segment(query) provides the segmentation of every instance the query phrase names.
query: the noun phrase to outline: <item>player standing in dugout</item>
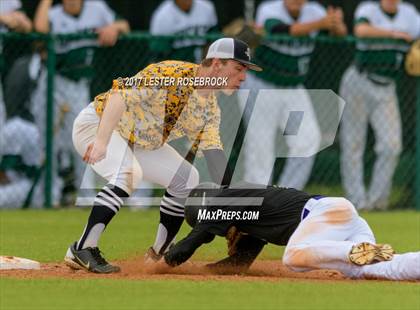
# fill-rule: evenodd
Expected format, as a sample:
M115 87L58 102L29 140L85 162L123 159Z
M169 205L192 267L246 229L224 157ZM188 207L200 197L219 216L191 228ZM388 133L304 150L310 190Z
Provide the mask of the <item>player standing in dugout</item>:
M356 9L354 18L355 22L354 33L357 39L354 63L344 72L339 91L340 95L346 102L341 124L340 136L341 160L341 174L344 188L349 199L360 209L368 210L388 208L394 174L397 167L402 147L403 131L397 92L397 85L403 76L404 60L407 64L406 55L413 40L420 39L420 14L414 5L398 0L382 0L377 2L367 1L362 2ZM374 151L375 157L370 184L365 186L365 170L363 159L366 147L368 128L369 124L373 131L375 139Z
M210 45L207 55L200 65L179 61L164 61L150 65L131 78L114 80L112 89L95 97L94 101L79 114L74 123L73 140L76 150L91 167L109 182L97 195L89 218L81 237L69 247L64 260L70 267L81 268L98 273L107 273L118 272L121 268L110 264L102 257L98 247L98 241L105 228L122 206L124 198L128 197L143 179L163 186L167 189L160 204L160 220L154 245L147 251L146 260L152 261L163 255L175 238L184 218L184 204L191 188L199 184L199 172L166 142L185 136L193 143L192 149L199 156L204 155L212 180L221 184L227 163L219 133L220 113L215 93L220 91L229 96L238 89L245 79L247 69L260 71L262 69L251 62L249 46L242 41L229 38L222 38ZM226 83L214 84L196 87L190 83L165 83L170 78L180 79L209 78L227 78ZM145 84L159 79L163 82L148 89Z

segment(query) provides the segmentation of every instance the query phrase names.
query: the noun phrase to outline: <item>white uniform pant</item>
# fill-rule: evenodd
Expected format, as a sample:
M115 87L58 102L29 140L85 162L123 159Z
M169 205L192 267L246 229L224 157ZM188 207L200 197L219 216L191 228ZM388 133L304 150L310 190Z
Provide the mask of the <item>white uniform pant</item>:
M6 112L3 97L2 85L0 81L0 162L2 157L2 156L4 153L4 151L2 147L4 131L4 129L6 118Z
M341 173L344 187L347 193L347 197L359 208L386 207L392 184L392 179L402 147L401 121L395 83L384 86L378 85L368 79L366 73L361 73L352 65L344 74L340 88L340 94L346 102L342 120L340 133L341 157ZM376 155L371 182L368 190L365 189L364 180L363 155L365 150L368 124L370 123L375 135L375 144L374 148Z
M13 172L10 178L11 173L6 173L10 179L10 183L0 185L0 208L21 208L25 201L28 196L28 194L32 187L34 181L23 175L18 175ZM32 208L40 208L44 206L44 181L41 179L35 187L29 206ZM61 190L62 184L60 183L56 184L56 182L53 186L53 205L59 205L59 201L58 198Z
M7 121L3 129L3 143L1 146L4 154L10 155L21 156L24 163L29 166L41 166L42 162L43 154L40 144L40 134L35 124L19 117L13 117Z
M121 188L130 195L138 186L142 179L158 184L166 188L170 195L180 198L184 198L188 196L190 189L198 185L199 181L199 175L197 169L182 158L177 151L167 144L155 150L145 150L136 145L129 145L127 141L116 130L112 134L107 150L106 158L91 166L93 170L108 181L108 182ZM73 143L78 153L82 156L85 154L88 145L94 141L100 120L94 109L93 104L91 104L83 110L75 120L73 132Z
M40 166L41 162L41 150L39 144L39 134L35 126L28 122L16 117L5 122L5 114L2 114L4 106L2 100L1 87L0 90L0 162L1 160L1 155L21 155L25 164L29 165ZM24 203L32 184L31 180L25 176L12 172L8 172L7 176L10 182L9 183L0 185L0 208L20 208Z
M31 180L25 177L19 177L21 178L16 178L9 183L0 185L0 208L22 208L23 204L32 185Z
M44 158L40 143L40 136L39 131L34 124L18 117L15 117L8 120L3 128L3 143L0 147L3 151L3 155L11 155L20 156L26 165L40 167ZM7 175L11 182L0 186L0 208L17 208L22 206L33 184L33 180L22 174L15 173L14 171L9 171ZM44 202L44 173L35 188L30 206L33 207L41 207ZM53 204L58 206L62 183L60 182L54 182L52 188Z
M307 91L300 85L292 92L283 92L281 96L270 96L268 93L268 98L259 97L258 101L253 110L252 121L253 123L252 128L248 125L247 135L249 138L245 139L243 148L245 149L244 160L245 170L244 175L245 181L253 183L263 184L267 184L270 180L279 144L277 139L279 131L283 132L285 129L280 126L287 123L290 111L299 110L304 107L304 118L305 126L300 126L299 131L303 130L304 132L299 132L300 137L305 137L297 140L291 139L286 135L281 136L283 137L289 150L289 154L300 154L315 153L311 150L317 150L321 142L321 132L317 122L317 118ZM290 187L300 189L304 188L310 176L314 162L315 156L308 157L287 157L280 179L277 183L279 186ZM248 74L242 88L256 90L275 89L279 87L261 79L252 74ZM264 102L270 102L270 109L264 109ZM240 101L242 105L246 102ZM257 105L260 106L257 112ZM277 109L271 109L273 106Z
M394 256L393 260L364 266L357 266L350 262L348 255L353 245L363 242L376 243L373 233L365 220L360 217L351 202L344 198L326 197L318 200L311 198L304 207L310 212L304 220L300 223L288 242L283 258L283 263L295 271L307 271L315 269L333 269L341 272L348 277L357 278L371 277L398 280L420 279L420 253L408 253Z

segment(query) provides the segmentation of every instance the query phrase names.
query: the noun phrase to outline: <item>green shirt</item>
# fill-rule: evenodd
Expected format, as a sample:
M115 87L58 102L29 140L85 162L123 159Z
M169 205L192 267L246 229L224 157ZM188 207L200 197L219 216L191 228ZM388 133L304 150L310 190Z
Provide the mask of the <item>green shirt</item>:
M366 40L358 39L356 46L356 50L355 61L357 66L363 71L387 77L396 78L402 74L403 70L404 57L409 48L407 43L395 40L379 41Z
M305 81L309 67L310 58L314 49L315 42L309 38L295 38L291 37L286 39L266 40L255 51L254 60L265 69L261 72L254 73L262 79L280 86L295 86L301 84ZM281 24L281 21L276 19L268 19L264 25L265 29L268 34L272 33L272 28L277 25Z
M94 54L96 47L82 47L70 51L66 53L56 55L56 67L59 74L64 76L73 80L78 80L82 78L91 78L94 74L94 70L92 64Z
M150 49L154 52L158 59L163 59L178 60L195 63L197 61L196 56L196 49L205 46L208 42L201 38L173 38L169 37L165 38L160 38L152 39L150 42ZM186 35L191 36L202 36L209 33L214 33L218 30L217 26L209 28L206 26L194 26L172 34L178 36Z

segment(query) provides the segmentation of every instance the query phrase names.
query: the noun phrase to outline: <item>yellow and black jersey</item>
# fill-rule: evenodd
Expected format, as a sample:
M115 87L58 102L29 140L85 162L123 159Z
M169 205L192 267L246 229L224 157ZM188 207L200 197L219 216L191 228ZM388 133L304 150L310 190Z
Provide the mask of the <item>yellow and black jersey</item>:
M155 64L151 64L138 73L134 77L114 80L112 89L97 96L94 101L96 111L100 117L105 107L110 93L119 92L127 106L117 127L118 132L131 143L139 145L145 149L153 150L159 148L163 143L185 136L194 143L193 150L198 151L223 148L220 138L219 130L220 122L220 112L214 92L205 97L198 94L194 87L194 81L199 65L191 63L178 61L164 61Z

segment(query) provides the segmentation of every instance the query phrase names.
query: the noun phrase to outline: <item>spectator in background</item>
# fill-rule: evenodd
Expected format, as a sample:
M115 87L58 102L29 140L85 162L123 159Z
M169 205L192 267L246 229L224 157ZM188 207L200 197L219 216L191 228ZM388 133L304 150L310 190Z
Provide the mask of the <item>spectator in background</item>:
M4 91L7 110L7 120L5 124L3 133L4 139L0 146L4 156L0 166L0 207L16 208L24 205L40 207L44 201L44 178L42 178L44 153L41 147L41 137L38 128L32 123L33 118L29 111L29 104L41 70L41 54L45 53L41 50L17 59L9 70L4 80ZM58 206L63 183L59 181L52 183L52 190L53 204Z
M0 208L19 208L28 202L31 206L40 207L43 205L43 190L42 181L38 182L40 179L42 160L42 152L40 144L40 135L38 130L34 124L19 117L13 117L7 121L3 129L3 141L0 146L3 151L4 158L0 165ZM58 188L55 183L54 188Z
M3 189L5 184L10 182L10 178L14 177L6 172L1 168L4 166L3 156L8 152L8 147L16 145L20 141L16 141L17 137L12 141L8 141L7 137L8 127L11 127L6 124L7 118L3 95L3 88L2 83L5 66L5 63L3 49L3 36L0 39L0 207L10 206L14 202L10 200L20 194L24 196L27 192L25 189L19 186L15 187L13 192L4 192ZM32 30L32 24L28 17L22 12L18 10L21 8L21 2L18 0L12 0L8 1L4 1L0 2L0 33L4 33L9 31L22 32L28 32Z
M28 32L32 30L32 23L24 13L19 11L21 7L21 2L18 0L10 0L6 1L0 1L0 33L4 33L8 31L24 32ZM4 127L6 120L6 112L4 104L2 83L1 82L3 77L5 61L3 51L3 39L4 38L0 37L0 146L3 139L3 133ZM0 161L1 163L3 148L0 148Z
M89 39L83 38L72 40L58 41L55 47L56 57L56 72L54 84L55 126L57 133L55 145L55 155L60 154L60 169L70 166L73 159L76 181L75 188L94 188L94 176L92 172L86 176L86 181L82 184L85 168L79 156L74 156L74 150L72 144L72 128L74 119L90 100L89 88L90 80L94 74L92 64L95 48L99 46L114 46L120 34L129 32L129 24L124 20L120 20L104 1L62 0L62 3L52 6L53 0L41 0L37 8L34 19L34 26L36 31L44 33L63 34L69 34L98 33L98 39ZM32 104L32 110L37 124L41 130L42 138L44 135L46 122L45 118L47 87L46 77L48 72L44 67Z
M293 140L294 135L288 136L285 131L283 136L287 145L289 154L296 154L300 155L310 153L315 154L321 142L321 133L313 107L309 96L303 85L308 72L311 56L315 46L314 40L299 40L299 37L308 36L313 37L322 32L340 36L346 35L347 29L343 22L343 13L341 9L329 7L327 11L319 3L302 0L275 0L262 3L257 9L256 20L257 27L264 27L266 34L282 34L292 36L281 41L263 40L262 44L255 51L255 60L264 70L260 72L250 72L242 88L255 90L272 89L290 89L295 90L273 97L272 93L260 94L256 105L275 100L276 108L262 113L254 113L253 119L258 125L253 127L249 141L256 142L252 144L245 140L245 172L244 179L249 182L261 184L271 183L270 179L275 161L277 145L277 133L280 129L283 135L284 128L279 128L280 124L285 124L289 117L288 112L295 110L304 111L302 122L306 124L299 129L300 139ZM299 189L303 189L309 179L315 158L315 156L305 157L289 157L286 160L279 182L272 180L272 184ZM297 119L293 125L299 126Z
M387 207L392 184L392 179L402 147L402 137L401 122L396 91L396 82L401 75L404 61L404 57L412 40L420 37L420 18L419 13L413 5L395 0L382 0L378 2L366 1L359 5L355 13L355 22L354 33L357 38L355 63L348 68L343 77L340 87L340 94L346 102L340 130L341 158L341 173L347 196L355 205L359 209L370 210L376 208L383 209ZM376 139L374 148L376 155L371 183L368 190L364 184L363 153L365 149L368 124L372 127ZM369 38L383 38L387 40L369 40Z
M157 8L152 17L150 27L151 34L156 35L178 35L201 36L217 29L218 22L216 12L213 3L207 0L166 0ZM181 38L163 40L165 39L154 40L151 44L151 48L157 55L160 59L184 60L183 61L199 63L202 58L202 48L207 42L206 40L197 38Z
M32 31L32 24L30 20L24 12L19 11L21 4L20 0L9 0L0 2L0 32L12 31L26 33Z

